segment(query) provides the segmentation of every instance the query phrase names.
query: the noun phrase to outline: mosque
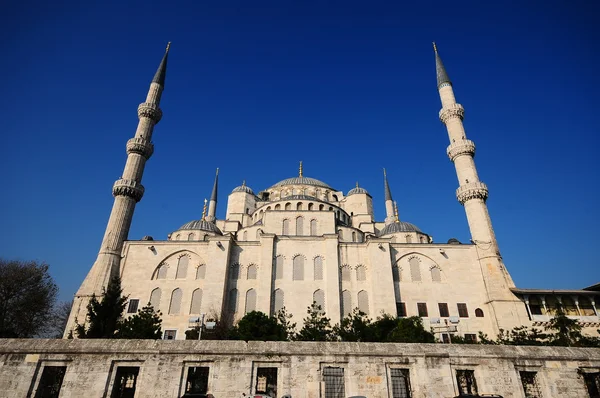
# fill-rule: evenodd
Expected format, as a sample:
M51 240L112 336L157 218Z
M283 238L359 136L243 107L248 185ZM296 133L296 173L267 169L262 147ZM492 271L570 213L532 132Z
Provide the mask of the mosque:
M444 243L433 242L431 236L412 223L400 219L384 170L382 193L370 193L358 185L348 191L339 190L334 181L325 182L306 176L300 163L298 174L257 191L244 183L229 192L225 219L216 219L219 191L217 170L211 196L200 219L192 220L169 233L163 241L147 236L140 240L129 240L128 235L136 204L145 195L142 180L145 165L153 153L152 134L163 113L159 107L165 84L169 46L151 83L146 99L138 108L139 123L134 136L125 144L128 155L122 176L113 185L114 203L97 259L76 294L65 336L73 329L75 319L85 319L87 301L94 294L99 296L111 277L119 275L128 300L126 312L131 315L148 302L161 312L165 339L185 339L185 332L200 320L209 322L218 319L233 323L254 309L274 316L283 306L300 324L310 303L317 302L335 324L356 307L373 318L385 313L400 317L419 316L427 329L432 327L440 341L448 341L451 333L474 341L480 331L494 337L500 330L522 325L544 326L560 304L570 316L578 318L587 330L592 331L600 326L596 303L600 293L599 285L580 290L517 289L502 259L486 204L489 188L480 180L474 161L475 143L468 139L463 124L464 108L456 101L453 86L434 44L438 92L441 100L440 120L446 127L449 139L447 154L458 176L457 200L464 206L472 239L468 243L452 239ZM385 220L376 220L372 195L385 203Z

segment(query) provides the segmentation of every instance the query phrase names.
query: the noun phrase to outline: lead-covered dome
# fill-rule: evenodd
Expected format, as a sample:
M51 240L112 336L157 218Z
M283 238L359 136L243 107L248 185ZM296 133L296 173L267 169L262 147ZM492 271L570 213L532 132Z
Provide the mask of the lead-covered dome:
M397 221L387 225L380 231L379 236L384 236L389 234L398 233L410 232L414 232L423 233L418 227L413 224L407 222L401 221Z
M280 187L288 185L308 185L320 187L328 189L335 190L331 186L319 180L310 177L298 176L299 177L294 177L283 180L273 185L271 188Z
M352 189L348 192L347 196L350 196L356 194L365 194L369 195L368 191L367 190L363 188L358 186L358 182L356 186L356 187Z
M213 223L206 220L200 219L202 220L193 220L181 226L178 230L198 230L215 233L221 235L223 234L218 227Z
M232 190L232 193L240 192L254 195L254 193L252 189L250 187L246 186L245 181L244 181L242 185L237 187Z

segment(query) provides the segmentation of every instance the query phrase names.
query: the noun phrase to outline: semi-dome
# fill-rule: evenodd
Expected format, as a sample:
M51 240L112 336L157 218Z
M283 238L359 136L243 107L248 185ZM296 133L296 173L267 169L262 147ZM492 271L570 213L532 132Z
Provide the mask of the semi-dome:
M301 176L297 176L299 177L294 177L283 180L273 185L271 188L280 187L288 185L308 185L320 187L328 189L335 190L330 186L323 182L313 178Z
M222 235L222 233L217 226L213 223L203 219L199 220L193 220L181 226L178 230L200 230L208 232L216 233L217 234Z
M363 188L358 186L358 183L357 183L355 188L351 189L348 193L347 196L350 196L356 194L369 194L366 189Z
M232 193L240 192L254 195L254 193L252 189L246 185L244 181L242 185L237 187L232 190Z
M380 231L379 236L384 236L390 234L396 233L411 232L416 232L423 233L418 227L413 224L407 222L401 221L397 221L387 225Z

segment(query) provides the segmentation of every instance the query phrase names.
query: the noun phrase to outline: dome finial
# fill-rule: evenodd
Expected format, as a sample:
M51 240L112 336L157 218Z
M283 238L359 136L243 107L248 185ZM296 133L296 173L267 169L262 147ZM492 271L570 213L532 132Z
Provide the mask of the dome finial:
M303 177L303 163L304 162L300 161L299 168L299 177Z
M207 206L207 202L208 202L206 198L204 200L203 212L202 215L202 220L205 220L206 216Z
M398 210L397 203L398 202L394 201L394 211L395 221L398 222L399 220Z
M245 187L246 185L246 180L243 180L242 186Z
M357 180L356 183L356 188L359 188L359 184Z

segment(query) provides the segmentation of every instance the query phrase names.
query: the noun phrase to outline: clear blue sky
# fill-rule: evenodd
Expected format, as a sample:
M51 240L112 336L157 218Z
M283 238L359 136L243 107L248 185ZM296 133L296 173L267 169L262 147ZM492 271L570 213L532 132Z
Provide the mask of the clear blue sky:
M303 159L305 174L347 192L358 181L373 194L377 219L384 219L382 169L386 166L401 219L414 223L441 243L454 236L467 243L470 237L464 212L454 195L457 183L453 165L446 156L447 132L436 116L440 108L431 42L436 41L460 102L466 108L466 133L477 145L476 162L481 179L490 187L489 208L504 259L519 288L580 288L600 281L598 254L599 134L598 1L424 2L281 1L139 2L13 2L4 5L0 19L2 63L0 166L4 189L0 201L0 257L47 261L65 299L71 298L96 257L112 204L111 188L126 163L125 145L137 126L136 107L143 101L167 41L172 41L161 121L154 132L155 153L147 165L143 182L147 193L137 207L130 234L132 240L149 234L161 240L182 224L201 215L203 198L209 197L215 168L221 167L219 217L224 217L227 194L244 179L256 192L297 173L298 161Z

